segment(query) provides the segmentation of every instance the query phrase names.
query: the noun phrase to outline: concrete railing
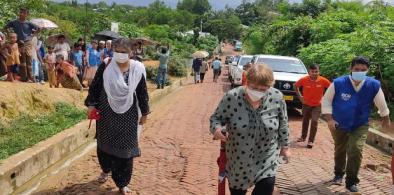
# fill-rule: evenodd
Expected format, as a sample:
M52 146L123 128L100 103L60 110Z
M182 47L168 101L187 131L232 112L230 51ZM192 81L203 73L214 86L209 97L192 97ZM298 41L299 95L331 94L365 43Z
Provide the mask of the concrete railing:
M383 132L370 128L368 134L367 139L367 143L389 154L393 153L392 152L392 148L394 144L394 138L387 134L386 134Z

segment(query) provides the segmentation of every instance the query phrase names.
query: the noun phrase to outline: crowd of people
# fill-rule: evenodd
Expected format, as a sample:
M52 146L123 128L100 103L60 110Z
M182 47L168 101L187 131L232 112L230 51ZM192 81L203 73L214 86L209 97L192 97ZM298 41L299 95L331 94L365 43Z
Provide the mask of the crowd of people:
M8 22L4 28L4 33L0 33L0 77L11 82L18 82L39 83L44 84L48 82L50 87L60 87L82 90L85 87L89 87L100 65L108 63L113 56L114 50L112 46L112 39L102 40L92 40L88 45L83 38L79 38L78 41L70 45L70 42L64 34L56 35L56 43L49 43L45 46L44 36L39 34L43 29L28 20L29 9L21 8L17 19ZM161 75L162 84L159 86L164 86L165 84L169 54L169 47L168 45L165 52L160 54L160 68L165 69L159 74L158 81ZM131 52L131 58L141 61L143 51L141 42L140 45L136 45Z
M207 58L194 58L192 64L192 75L194 76L194 80L195 84L199 83L203 83L205 78L205 75L209 69L212 69L214 75L213 80L213 82L217 82L217 80L221 73L222 65L221 61L220 61L219 57L215 57L212 61L207 61Z

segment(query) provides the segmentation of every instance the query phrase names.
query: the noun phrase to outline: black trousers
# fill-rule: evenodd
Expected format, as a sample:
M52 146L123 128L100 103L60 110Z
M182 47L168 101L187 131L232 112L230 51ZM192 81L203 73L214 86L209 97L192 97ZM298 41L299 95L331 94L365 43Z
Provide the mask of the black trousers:
M205 73L200 73L200 79L202 83L204 81Z
M268 177L270 178L265 178L256 183L254 189L252 193L252 195L272 195L274 190L275 181L275 177ZM230 188L231 195L245 195L247 191L247 190L238 189L234 189Z
M119 158L112 155L106 153L97 148L97 154L100 166L103 172L106 173L112 172L112 178L118 188L122 188L126 186L130 183L132 173L133 165L133 158Z

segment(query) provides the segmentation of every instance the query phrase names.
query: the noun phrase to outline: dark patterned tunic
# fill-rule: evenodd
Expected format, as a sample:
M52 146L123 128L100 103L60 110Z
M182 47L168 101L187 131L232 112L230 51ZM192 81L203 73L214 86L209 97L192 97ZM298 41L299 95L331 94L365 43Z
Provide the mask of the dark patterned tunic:
M108 102L107 96L103 84L103 76L105 65L102 64L99 68L93 80L89 90L89 94L85 102L85 106L95 106L100 112L101 117L96 126L97 146L100 150L120 158L128 158L140 156L140 150L138 144L137 132L138 122L138 111L137 102L143 116L148 115L149 113L149 107L148 103L149 99L144 75L141 79L134 94L134 103L128 111L122 114L115 113L111 108ZM126 84L128 81L128 73L124 73Z

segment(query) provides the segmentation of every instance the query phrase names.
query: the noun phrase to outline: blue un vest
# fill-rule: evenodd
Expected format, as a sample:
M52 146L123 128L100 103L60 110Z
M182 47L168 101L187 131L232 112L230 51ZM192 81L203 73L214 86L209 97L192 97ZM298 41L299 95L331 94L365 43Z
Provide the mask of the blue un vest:
M94 67L100 65L101 61L100 62L101 53L99 51L95 50L92 48L88 48L89 56L89 60L88 58L90 66Z
M368 124L370 114L374 99L380 88L380 82L368 76L359 92L355 91L350 79L349 76L343 76L334 80L335 94L332 105L333 109L333 116L334 120L338 122L339 128L347 132L351 132L355 130L361 126Z

